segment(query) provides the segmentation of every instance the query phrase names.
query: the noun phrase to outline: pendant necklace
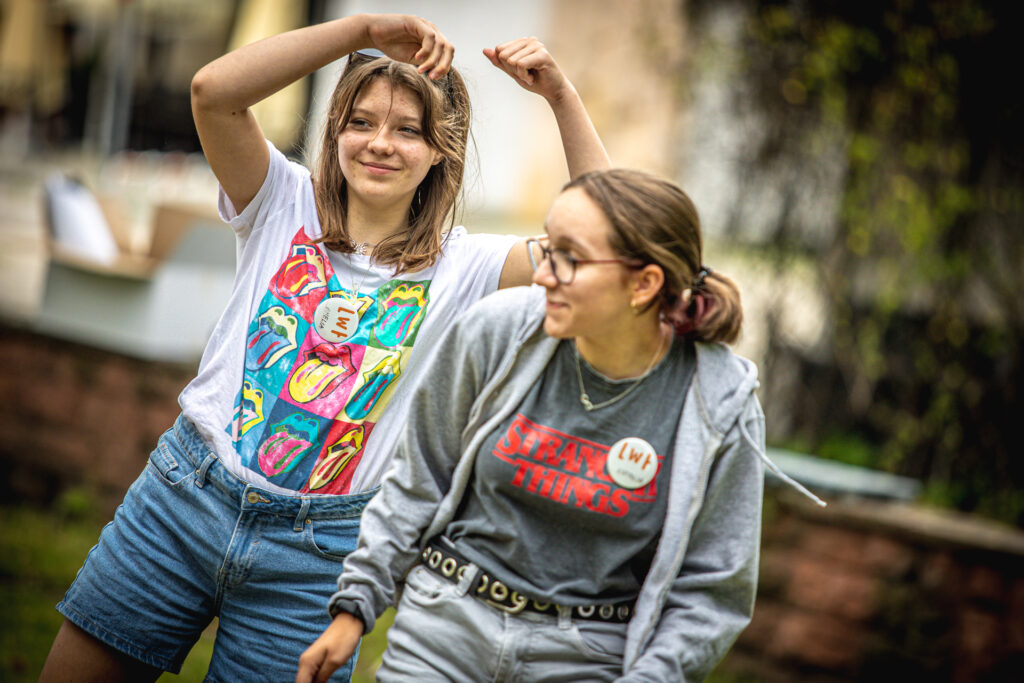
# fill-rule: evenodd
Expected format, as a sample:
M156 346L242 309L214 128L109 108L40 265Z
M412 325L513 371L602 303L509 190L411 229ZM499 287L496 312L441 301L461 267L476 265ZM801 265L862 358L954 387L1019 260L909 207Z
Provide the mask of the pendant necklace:
M622 392L600 403L594 404L586 391L581 369L580 354L574 341L573 347L575 356L575 366L580 392L579 399L585 410L589 412L609 406L621 400L637 388L640 384L650 373L657 361L663 348L666 335L662 332L659 345L643 373L639 376Z
M324 299L318 306L314 314L313 323L319 335L325 340L339 343L344 342L356 334L363 311L360 305L361 287L371 271L364 272L357 285L355 277L356 269L349 259L349 267L352 271L352 289L349 293L343 289Z

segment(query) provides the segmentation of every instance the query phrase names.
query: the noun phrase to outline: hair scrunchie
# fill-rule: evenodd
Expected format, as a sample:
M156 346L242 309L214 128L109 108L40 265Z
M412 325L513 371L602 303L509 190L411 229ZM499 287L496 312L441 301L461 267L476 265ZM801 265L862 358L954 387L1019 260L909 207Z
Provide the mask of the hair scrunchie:
M714 272L709 266L702 265L697 275L693 280L690 288L684 291L677 297L674 305L664 311L663 318L672 325L677 336L684 336L692 333L698 329L704 320L714 309L717 303L714 299L705 295L706 287L705 278Z
M701 265L700 269L692 284L693 289L702 291L705 287L705 279L714 272L711 266Z

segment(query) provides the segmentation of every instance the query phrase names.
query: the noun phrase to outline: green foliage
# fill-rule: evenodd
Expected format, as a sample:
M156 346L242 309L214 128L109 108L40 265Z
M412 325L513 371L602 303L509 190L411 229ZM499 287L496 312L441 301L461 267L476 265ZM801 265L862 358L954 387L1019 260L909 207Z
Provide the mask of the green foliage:
M870 467L876 465L876 446L857 434L834 433L825 437L815 452L820 457L862 467Z
M99 506L95 494L91 489L80 487L72 487L65 490L59 495L54 504L55 511L63 519L73 521L95 519Z
M1004 407L990 396L997 381L1005 395L1015 397L1020 376L1024 311L1017 301L1024 282L1024 244L1016 222L1024 202L1014 171L981 177L979 169L1003 168L992 156L991 133L972 111L969 86L979 73L1003 67L982 46L995 39L997 5L974 0L903 0L849 5L779 2L758 8L748 29L753 42L751 62L764 89L766 106L817 118L816 128L803 132L811 149L816 136L841 134L845 140L846 172L838 235L820 254L820 275L832 302L834 360L850 387L849 418L839 430L863 435L855 446L819 433L816 451L849 462L903 472L928 480L936 500L1024 524L1024 509L1019 505L1024 473L994 413ZM988 292L991 303L983 315L969 292Z

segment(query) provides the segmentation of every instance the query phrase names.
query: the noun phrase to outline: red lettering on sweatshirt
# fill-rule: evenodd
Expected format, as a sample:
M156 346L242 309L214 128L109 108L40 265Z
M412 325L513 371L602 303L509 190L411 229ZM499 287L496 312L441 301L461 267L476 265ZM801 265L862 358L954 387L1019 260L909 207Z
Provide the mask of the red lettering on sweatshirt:
M615 517L627 515L631 503L649 503L655 501L657 476L648 484L635 490L621 488L607 475L606 468L609 446L570 435L532 421L521 414L516 414L505 434L498 439L492 452L497 457L514 466L515 471L509 483L541 497L560 503ZM627 457L638 460L646 454L630 453ZM659 472L663 457L657 455Z

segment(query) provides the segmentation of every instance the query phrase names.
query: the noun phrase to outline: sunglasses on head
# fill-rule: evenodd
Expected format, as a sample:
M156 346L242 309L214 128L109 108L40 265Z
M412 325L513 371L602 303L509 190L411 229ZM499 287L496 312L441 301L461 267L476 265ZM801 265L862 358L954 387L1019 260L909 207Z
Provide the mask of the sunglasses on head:
M368 48L350 53L345 68L345 73L353 67L387 57L382 51L372 48ZM452 80L449 77L450 71L437 80L428 79L437 87L441 88L450 101L454 101L454 96Z

